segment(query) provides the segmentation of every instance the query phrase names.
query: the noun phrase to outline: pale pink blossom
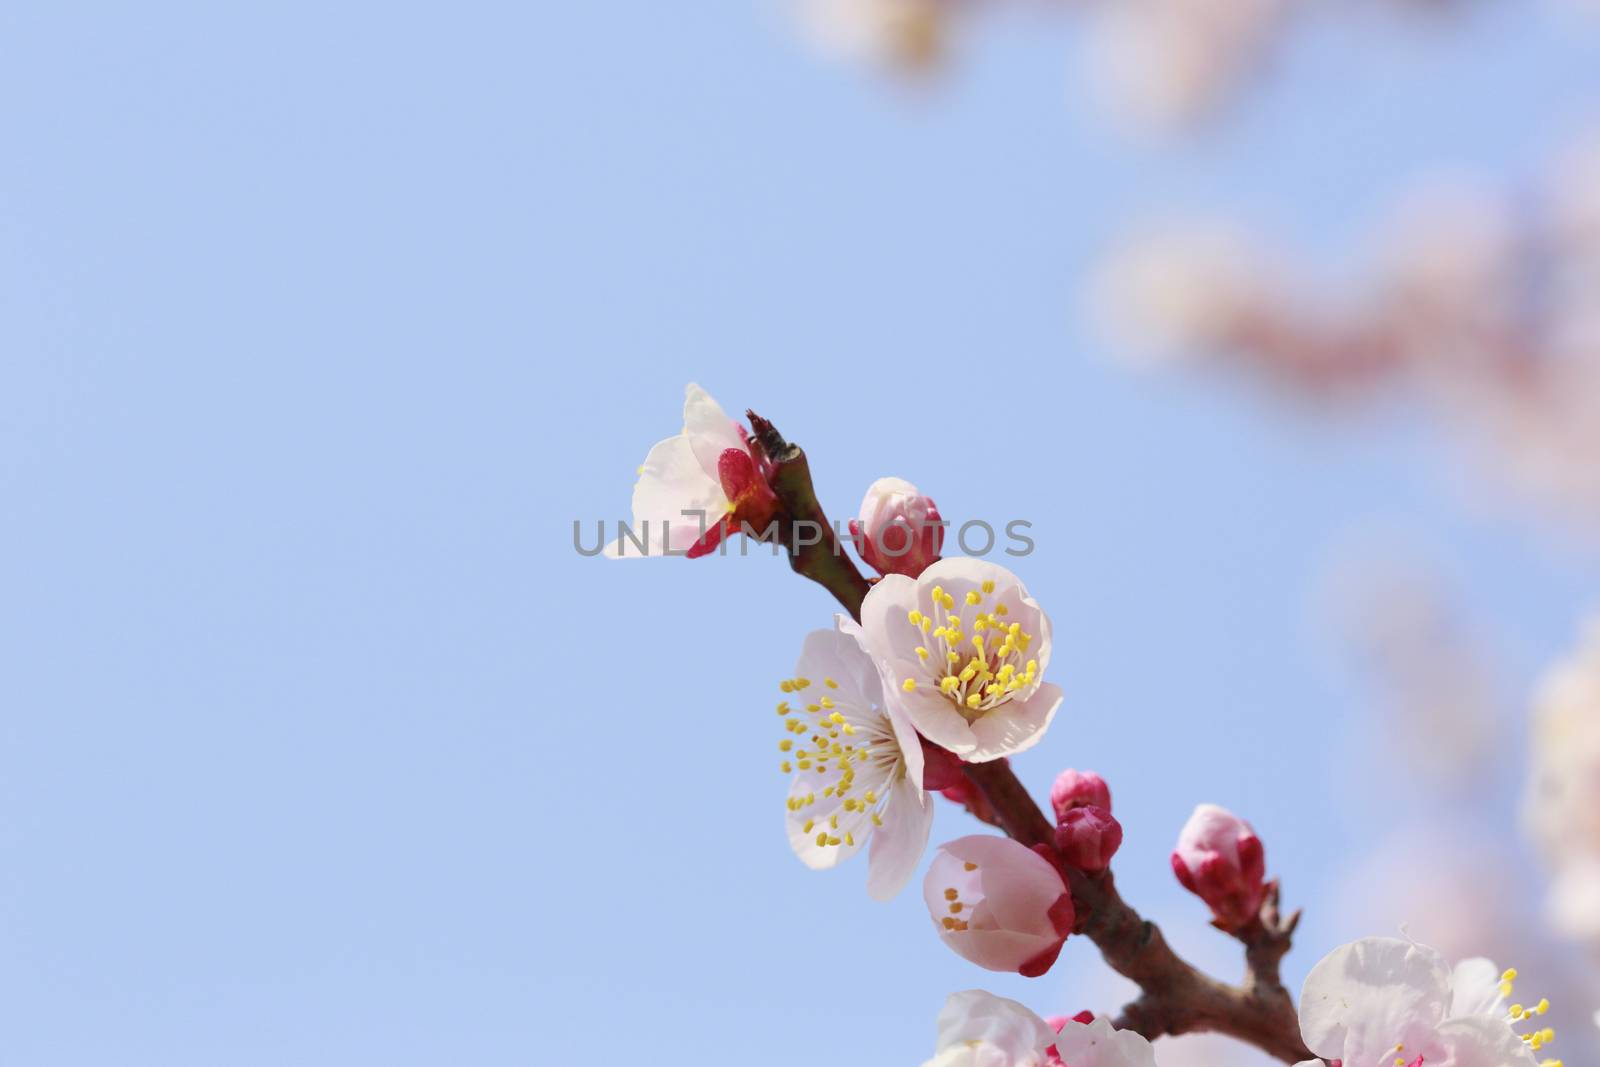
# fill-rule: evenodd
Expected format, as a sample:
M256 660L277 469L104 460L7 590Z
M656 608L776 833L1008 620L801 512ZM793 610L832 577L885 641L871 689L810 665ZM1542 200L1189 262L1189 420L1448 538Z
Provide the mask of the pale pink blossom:
M974 834L939 846L924 881L924 895L934 926L945 943L966 959L991 971L1015 971L1031 978L1045 973L1054 962L1076 919L1071 896L1057 867L1032 850L1007 838Z
M866 596L861 615L867 650L882 664L889 701L906 712L921 735L972 762L989 761L1020 752L1040 741L1063 698L1059 687L1043 681L1051 650L1050 621L1014 573L992 562L952 557L933 564L916 579L896 574L886 575Z
M1533 1067L1549 1035L1536 1021L1549 1007L1543 999L1531 1008L1507 1005L1517 972L1500 970L1487 959L1468 959L1452 969L1436 951L1412 942L1388 938L1368 938L1340 947L1319 962L1306 979L1300 1001L1300 1021L1303 1040L1314 1053L1326 1060L1341 1060L1349 1067L1389 1067L1393 1064L1456 1067ZM1526 1037L1516 1027L1532 1024Z
M849 527L864 561L882 574L901 574L913 578L939 559L944 537L944 529L935 501L919 492L915 485L902 479L887 477L875 481L864 497L858 518L850 520Z
M840 616L835 630L807 634L794 676L779 683L786 698L776 706L786 729L781 741L782 769L793 776L787 802L787 831L792 849L806 865L818 870L833 867L868 845L868 893L877 900L893 898L912 876L925 849L933 815L932 799L922 788L923 756L919 739L903 712L885 704L878 669L859 645L859 627Z
M1209 804L1198 806L1182 830L1171 860L1174 873L1184 887L1199 897L1211 908L1216 925L1226 930L1237 930L1253 920L1259 912L1264 896L1264 852L1261 842L1249 824L1221 807Z
M621 532L605 546L605 554L613 559L678 554L693 557L709 553L744 522L761 532L776 514L776 498L767 482L762 459L753 452L744 428L726 415L714 399L695 383L686 386L681 432L654 445L640 467L632 498L632 539Z

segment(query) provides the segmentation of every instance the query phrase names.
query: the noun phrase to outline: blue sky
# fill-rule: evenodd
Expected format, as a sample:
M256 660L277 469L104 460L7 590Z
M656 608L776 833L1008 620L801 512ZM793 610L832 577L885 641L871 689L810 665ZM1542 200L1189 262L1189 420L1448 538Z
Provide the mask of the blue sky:
M920 1062L945 993L979 984L1057 1012L1104 970L1088 945L1069 945L1054 973L1031 983L976 973L931 937L917 894L873 905L860 866L812 875L787 853L770 703L807 630L828 625L832 604L769 558L621 565L572 553L571 521L624 515L634 468L652 442L676 430L683 382L698 379L732 411L755 406L808 449L827 508L844 519L876 476L912 478L952 517L1028 517L1039 551L1019 569L1055 621L1053 676L1069 693L1057 727L1018 770L1039 792L1069 763L1106 774L1128 834L1118 873L1129 897L1199 957L1231 960L1166 871L1166 850L1194 802L1215 800L1252 817L1307 918L1293 974L1353 931L1336 916L1340 876L1394 817L1353 680L1312 604L1331 552L1374 522L1398 529L1467 585L1471 610L1506 640L1513 693L1569 641L1600 574L1589 555L1513 517L1468 509L1448 481L1454 459L1397 409L1346 422L1304 419L1217 384L1143 378L1120 368L1081 315L1081 286L1115 234L1154 210L1235 210L1336 264L1411 175L1457 161L1524 175L1598 104L1600 38L1505 4L1483 5L1454 29L1401 31L1376 15L1311 18L1262 90L1202 138L1131 142L1080 99L1074 27L1013 18L979 29L949 82L916 92L812 54L772 4L154 4L13 5L0 16L0 119L8 164L0 178L0 692L0 1059L32 1065L702 1063ZM1514 784L1518 725L1507 720L1507 790ZM936 839L971 829L945 810Z

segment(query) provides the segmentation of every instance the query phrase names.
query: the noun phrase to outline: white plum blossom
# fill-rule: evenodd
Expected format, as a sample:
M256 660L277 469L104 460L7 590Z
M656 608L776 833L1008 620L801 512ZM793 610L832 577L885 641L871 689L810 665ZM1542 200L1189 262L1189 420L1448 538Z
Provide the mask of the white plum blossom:
M1021 1004L978 989L950 995L939 1017L937 1053L923 1067L1043 1067L1065 1063L1069 1067L1156 1067L1151 1043L1135 1032L1114 1030L1108 1021L1100 1017L1088 1023L1065 1020L1058 1035L1046 1021Z
M1317 1056L1354 1067L1536 1067L1536 1054L1554 1035L1547 1029L1534 1028L1524 1035L1515 1028L1546 1013L1549 1002L1542 1000L1531 1008L1508 1004L1516 977L1515 970L1501 971L1485 958L1466 959L1452 969L1437 952L1413 942L1390 938L1368 938L1340 947L1321 960L1306 979L1299 1004L1302 1039ZM1316 1067L1316 1061L1307 1061L1300 1067Z
M884 669L889 701L905 712L922 736L972 762L984 762L1019 753L1039 742L1060 704L1061 689L1043 681L1051 650L1050 621L1016 575L998 564L967 558L948 558L931 565L916 579L889 573L866 595L861 614L865 646Z
M792 775L786 818L789 841L797 856L812 869L832 868L870 843L868 893L877 900L896 896L914 872L926 847L933 814L932 798L922 788L923 756L919 739L904 713L884 702L879 670L859 645L859 626L840 616L835 630L811 632L805 639L794 677L779 683L786 697L776 707L785 724L782 770Z
M924 878L924 898L939 936L956 954L986 969L1036 977L1050 970L1074 924L1075 913L1070 893L1055 865L1027 847L1005 837L972 834L940 846Z
M632 497L633 540L622 534L606 544L605 555L614 559L676 554L694 557L710 552L745 520L755 529L763 529L774 513L775 497L766 480L761 459L753 452L745 431L698 385L690 382L685 391L682 431L652 447L639 470Z

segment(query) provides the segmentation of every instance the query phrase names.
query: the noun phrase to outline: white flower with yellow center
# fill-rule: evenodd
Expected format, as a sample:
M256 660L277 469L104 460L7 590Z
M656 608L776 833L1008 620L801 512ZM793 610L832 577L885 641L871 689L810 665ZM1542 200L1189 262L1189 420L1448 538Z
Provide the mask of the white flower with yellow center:
M904 711L921 735L972 762L988 761L1018 753L1038 743L1062 700L1060 688L1042 680L1051 651L1050 621L1015 575L1002 566L979 560L952 557L931 565L915 580L902 575L888 574L868 593L861 612L865 645L884 670L890 702Z
M1536 1056L1555 1036L1537 1021L1550 1008L1546 999L1530 1006L1510 1002L1517 972L1501 971L1485 958L1468 959L1452 968L1434 950L1400 939L1368 938L1338 948L1318 963L1307 977L1300 1000L1300 1025L1305 1045L1326 1060L1340 1060L1347 1067L1560 1067L1560 1060L1538 1060ZM1299 1067L1318 1067L1314 1060Z
M785 698L776 705L786 733L778 745L783 755L781 770L793 776L786 807L790 846L804 863L815 869L831 868L856 853L870 841L868 891L873 898L886 901L900 891L914 872L927 843L933 815L932 799L922 788L923 755L917 734L904 713L886 704L877 666L861 647L859 626L840 616L835 630L807 634L794 676L779 683Z

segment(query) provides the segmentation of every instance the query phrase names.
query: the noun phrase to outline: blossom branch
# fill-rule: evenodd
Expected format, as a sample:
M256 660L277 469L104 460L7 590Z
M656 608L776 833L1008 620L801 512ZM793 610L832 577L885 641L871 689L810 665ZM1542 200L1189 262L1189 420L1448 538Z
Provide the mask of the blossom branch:
M1243 986L1229 986L1199 971L1170 949L1157 925L1143 918L1119 896L1110 871L1090 875L1066 865L1056 847L1054 826L1004 759L962 764L962 771L986 801L995 821L1013 840L1045 853L1066 871L1079 920L1076 931L1094 942L1110 967L1140 985L1141 993L1114 1021L1118 1028L1132 1030L1147 1038L1203 1031L1222 1033L1252 1045L1290 1064L1314 1058L1301 1040L1296 1007L1279 979L1279 962L1289 949L1299 913L1280 920L1278 884L1271 883L1257 916L1235 934L1246 947L1247 977ZM857 621L870 584L842 551L817 499L806 458L799 447L785 440L770 421L748 411L755 441L770 465L770 482L780 504L779 532L795 571L824 586ZM801 539L802 523L820 523L820 540Z

